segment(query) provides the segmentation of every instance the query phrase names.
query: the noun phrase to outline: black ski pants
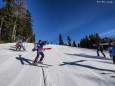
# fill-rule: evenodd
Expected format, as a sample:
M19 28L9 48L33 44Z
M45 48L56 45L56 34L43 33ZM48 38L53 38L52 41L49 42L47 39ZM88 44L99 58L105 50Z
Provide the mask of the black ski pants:
M103 50L101 50L97 49L97 56L101 56L99 54L99 50L103 55L105 58L105 53L104 55Z
M113 56L113 62L115 65L115 56Z
M34 61L35 62L37 62L40 55L41 55L40 61L42 61L44 57L44 53L42 52L37 52L37 55Z
M24 51L25 49L23 45L21 45L20 47L19 45L19 49L20 51L22 47Z
M17 49L21 50L22 47L24 51L25 49L23 45L17 45L19 46L15 49L17 50Z

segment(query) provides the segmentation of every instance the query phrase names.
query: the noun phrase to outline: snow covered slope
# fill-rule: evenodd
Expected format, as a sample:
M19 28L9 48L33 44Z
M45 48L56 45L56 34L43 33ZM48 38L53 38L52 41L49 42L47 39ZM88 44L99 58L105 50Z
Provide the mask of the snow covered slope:
M105 52L106 56L106 58L100 57L96 57L96 51L94 50L87 49L81 48L77 48L64 46L54 45L47 45L44 47L50 47L53 49L44 51L45 56L44 59L43 64L39 64L38 66L34 66L30 64L34 60L36 56L36 52L32 52L33 44L25 44L26 48L26 50L24 53L23 51L19 52L13 51L14 47L15 47L13 43L8 43L10 44L0 44L0 86L115 86L115 78L111 76L115 75L115 66L112 62L112 61L109 57L109 56L108 52Z

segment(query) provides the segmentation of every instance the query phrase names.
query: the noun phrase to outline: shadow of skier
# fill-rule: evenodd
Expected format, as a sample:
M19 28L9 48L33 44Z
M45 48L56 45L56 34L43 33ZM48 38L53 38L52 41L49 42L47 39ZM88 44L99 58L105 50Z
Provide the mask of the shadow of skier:
M99 58L98 56L88 55L83 53L79 54L73 54L65 53L66 55L75 56L79 56L85 58L97 59L110 60L112 59L109 58L101 57Z
M31 62L32 60L24 58L23 56L22 58L20 54L18 58L17 56L16 59L20 61L22 65L26 64L23 62L29 63L27 64L31 64L30 60Z
M102 71L115 72L115 70L107 69L99 68L88 65L78 63L81 62L86 61L84 60L79 60L81 61L68 62L64 62L58 66L71 65L73 65L82 67L91 69L96 70Z

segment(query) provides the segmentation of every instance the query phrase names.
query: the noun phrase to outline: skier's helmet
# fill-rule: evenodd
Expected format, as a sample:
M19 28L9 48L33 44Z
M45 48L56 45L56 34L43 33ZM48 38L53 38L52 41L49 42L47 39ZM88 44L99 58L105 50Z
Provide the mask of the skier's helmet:
M42 40L39 40L38 43L42 43Z

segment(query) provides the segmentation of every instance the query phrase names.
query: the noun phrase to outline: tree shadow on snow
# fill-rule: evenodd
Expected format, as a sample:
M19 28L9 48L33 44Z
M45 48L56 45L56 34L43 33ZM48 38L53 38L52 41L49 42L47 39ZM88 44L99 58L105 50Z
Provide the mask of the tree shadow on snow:
M85 53L79 54L74 54L64 53L67 55L78 56L87 58L96 59L101 59L106 60L110 60L110 58L100 57L89 55L83 54Z
M96 70L105 71L111 72L115 72L115 70L106 69L94 67L89 65L79 64L79 62L83 62L81 59L80 61L68 62L64 62L61 64L59 65L62 66L67 65L71 65L83 67ZM84 61L85 61L85 60L84 59Z
M26 64L23 62L29 63L27 64L31 64L31 62L29 62L34 60L27 59L23 57L22 58L20 54L18 58L17 56L16 59L20 61L22 65Z

